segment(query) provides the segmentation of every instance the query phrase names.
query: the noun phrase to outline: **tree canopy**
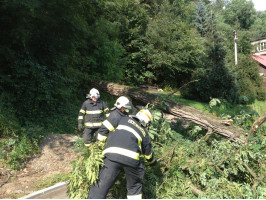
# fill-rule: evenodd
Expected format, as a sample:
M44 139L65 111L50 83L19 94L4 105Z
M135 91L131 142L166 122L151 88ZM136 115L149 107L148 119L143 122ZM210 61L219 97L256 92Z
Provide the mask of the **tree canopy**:
M23 125L32 122L42 123L54 113L65 113L89 91L88 79L92 78L102 80L113 81L132 85L151 84L163 87L178 88L196 79L200 79L199 83L187 86L194 89L184 88L184 97L208 101L210 97L225 98L232 102L238 103L240 96L254 97L249 99L249 104L256 98L265 99L265 92L261 87L262 81L255 72L252 76L248 73L259 66L249 60L245 66L249 70L242 70L241 63L239 67L234 66L233 30L238 30L240 59L250 60L250 40L265 36L264 24L265 18L265 12L256 12L251 2L246 0L218 1L167 0L157 1L97 0L93 1L65 0L47 1L19 0L2 0L0 4L0 20L1 24L0 35L0 78L1 104L6 113L14 114ZM218 91L216 86L221 86Z

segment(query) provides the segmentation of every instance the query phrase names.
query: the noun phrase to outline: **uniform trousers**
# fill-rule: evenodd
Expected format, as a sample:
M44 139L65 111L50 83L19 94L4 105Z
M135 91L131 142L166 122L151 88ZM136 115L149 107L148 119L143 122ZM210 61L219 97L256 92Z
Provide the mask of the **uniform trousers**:
M85 144L90 144L92 142L94 134L99 128L91 128L85 127L84 130L83 135L83 139Z
M98 181L94 184L91 187L88 197L90 199L105 199L110 188L112 187L116 180L120 172L123 171L125 172L127 184L127 195L129 196L138 195L142 194L142 185L141 181L144 177L145 171L143 165L144 164L141 164L137 167L133 167L129 166L116 162L112 161L105 157L104 161L104 165L102 169L100 171Z

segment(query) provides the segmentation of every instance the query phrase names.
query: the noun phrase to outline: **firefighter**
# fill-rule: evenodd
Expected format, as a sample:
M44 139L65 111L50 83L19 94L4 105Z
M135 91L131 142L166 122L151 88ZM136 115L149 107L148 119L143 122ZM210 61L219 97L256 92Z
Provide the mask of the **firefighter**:
M143 154L151 167L157 164L157 162L154 157L150 140L147 130L144 128L151 122L151 113L147 110L141 110L134 116L123 116L120 121L118 126L115 131L110 133L107 140L105 148L103 152L104 156L104 165L99 174L97 182L93 185L91 187L88 198L91 199L105 199L109 190L115 182L117 178L121 171L125 172L127 184L127 199L142 199L142 185L141 181L144 177L145 172L143 163L140 160L140 155Z
M97 132L97 140L101 141L105 141L107 138L109 132L113 132L118 125L119 122L122 116L128 116L128 110L131 109L131 105L129 100L127 97L123 96L120 96L116 101L114 105L115 107L110 110L112 111L107 119L103 122L101 127L100 128Z
M92 141L94 133L100 128L104 119L104 113L107 118L109 115L109 110L105 103L100 98L100 94L98 90L94 88L92 88L89 93L90 94L87 94L86 98L88 98L83 104L79 112L78 121L78 130L81 131L83 127L82 122L83 124L83 120L85 121L84 125L85 125L83 136L85 146L89 146Z

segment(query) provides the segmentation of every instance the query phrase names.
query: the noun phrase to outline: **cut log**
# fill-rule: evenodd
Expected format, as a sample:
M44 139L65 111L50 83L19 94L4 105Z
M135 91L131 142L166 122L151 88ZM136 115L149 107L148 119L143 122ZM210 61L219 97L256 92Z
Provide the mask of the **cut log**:
M185 120L190 121L202 127L207 130L220 135L224 136L229 139L236 142L240 143L244 143L248 140L240 138L241 135L245 137L249 134L242 129L233 125L229 126L222 124L222 120L215 118L215 119L209 114L192 107L183 105L170 99L162 100L159 95L148 93L141 89L123 85L120 85L115 83L103 81L94 80L90 80L91 85L102 91L109 93L116 96L120 96L125 95L144 104L148 103L156 106L160 109L179 118L181 118Z

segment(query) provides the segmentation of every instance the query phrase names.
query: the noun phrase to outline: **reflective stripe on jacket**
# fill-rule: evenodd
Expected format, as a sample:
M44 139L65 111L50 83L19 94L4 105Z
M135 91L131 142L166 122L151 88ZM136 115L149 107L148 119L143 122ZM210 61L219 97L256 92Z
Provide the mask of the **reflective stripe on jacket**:
M148 162L150 163L154 161L154 157L150 140L147 130L139 123L137 119L125 116L120 119L119 125L114 132L111 132L107 139L106 146L103 152L106 157L110 160L134 167L138 166L140 163L139 159L140 155L144 155Z
M102 124L103 119L104 121L104 114L108 115L109 114L109 110L105 104L102 100L98 99L97 102L92 102L92 100L91 99L87 99L83 104L79 112L78 121L79 125L80 124L84 121L83 120L85 121L84 125L86 126L84 127L95 128L99 128Z
M125 112L121 112L119 109L115 108L110 114L108 118L107 119L103 121L102 125L98 131L97 130L98 135L97 139L100 140L105 140L107 137L109 132L113 132L118 125L118 124L120 120L123 116L127 116L129 115Z

